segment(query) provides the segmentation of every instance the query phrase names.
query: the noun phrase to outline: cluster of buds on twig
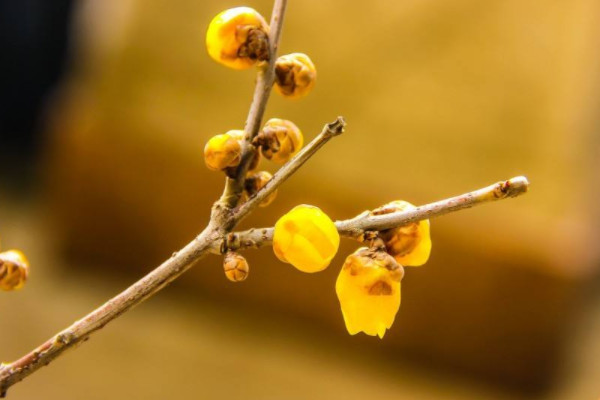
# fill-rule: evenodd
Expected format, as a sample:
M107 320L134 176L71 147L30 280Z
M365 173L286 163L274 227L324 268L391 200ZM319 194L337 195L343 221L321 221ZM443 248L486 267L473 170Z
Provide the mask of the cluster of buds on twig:
M379 232L370 232L378 238L369 238L370 247L359 249L347 258L337 280L336 289L347 329L352 334L362 331L367 334L382 337L391 326L400 304L400 281L403 276L403 265L422 265L428 259L431 246L429 235L429 220ZM278 259L295 267L301 271L311 273L324 270L335 256L339 246L340 236L331 218L316 206L299 205L278 220L274 228L273 250ZM269 28L261 15L249 7L240 7L223 11L212 20L207 31L206 43L209 55L218 62L233 69L248 68L269 59L269 54L263 54L269 43L261 44L260 40L268 41ZM250 142L254 148L243 188L242 203L265 187L273 175L265 171L257 171L261 157L279 164L287 163L302 147L304 140L301 130L292 121L272 117ZM277 92L289 99L306 96L315 85L316 69L309 57L301 52L280 56L276 61L274 85ZM243 143L247 133L242 130L231 130L208 139L204 149L205 162L209 169L223 171L233 179L242 160ZM224 270L228 279L235 282L243 281L248 276L248 264L244 257L234 251L227 251L224 260ZM372 216L405 210L413 206L406 202L396 201L373 211ZM274 199L277 191L273 192L260 202L259 206L268 206Z

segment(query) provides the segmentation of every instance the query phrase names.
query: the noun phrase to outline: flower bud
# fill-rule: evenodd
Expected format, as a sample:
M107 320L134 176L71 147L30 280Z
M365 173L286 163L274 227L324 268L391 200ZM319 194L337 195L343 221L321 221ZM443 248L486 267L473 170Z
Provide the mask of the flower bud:
M204 150L204 156L207 167L212 170L223 170L229 167L235 167L240 163L241 155L241 146L239 137L243 137L243 131L235 130L231 130L226 133L213 136L206 144Z
M243 281L247 278L249 271L249 266L247 260L243 256L238 253L230 251L225 254L223 266L225 274L228 279L233 282L239 282Z
M399 227L383 231L379 235L384 241L386 246L387 252L391 255L401 264L405 266L420 266L426 263L429 257L431 250L430 227L429 220L424 220ZM411 210L417 207L405 201L398 200L392 202L377 209L373 210L372 215L380 215L394 212Z
M301 271L310 273L321 271L327 267L337 252L340 240L339 234L333 221L317 207L306 205L299 205L280 218L275 225L273 240L273 249L276 256L282 261L291 264Z
M401 287L400 283L404 273L403 268L386 252L378 249L362 247L347 257L336 282L336 293L338 297L347 330L352 335L362 331L367 335L383 337L387 329L391 328L400 305L401 299Z
M303 135L299 128L291 121L275 118L273 118L268 121L260 132L253 141L254 145L259 146L264 157L274 162L281 164L286 162L300 150L303 144Z
M29 264L26 258L22 252L17 250L11 250L0 253L0 290L9 291L21 289L24 285L28 277L29 271Z
M261 154L260 156L260 151L254 149L254 154L252 159L249 164L248 169L248 171L252 171L256 169L258 166L260 162ZM228 132L228 134L235 139L240 143L240 148L245 135L245 131L241 130L232 130Z
M245 191L247 196L251 196L253 195L265 186L268 181L272 178L272 174L266 171L260 171L258 172L251 173L246 177L245 184ZM273 192L258 205L261 207L265 207L273 202L277 195L277 190Z
M239 70L250 68L258 61L263 61L269 59L269 51L268 26L263 17L254 9L247 7L236 7L222 12L213 18L208 28L206 36L206 44L209 55L216 61L230 68Z
M308 56L302 53L294 53L281 56L277 59L275 67L275 88L279 93L285 97L294 98L302 97L306 95L311 91L315 84L316 78L316 70L314 65Z

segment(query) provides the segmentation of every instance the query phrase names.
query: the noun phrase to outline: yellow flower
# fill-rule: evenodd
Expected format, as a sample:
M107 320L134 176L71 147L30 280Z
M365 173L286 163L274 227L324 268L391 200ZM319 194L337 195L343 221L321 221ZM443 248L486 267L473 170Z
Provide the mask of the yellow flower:
M228 67L239 70L250 68L258 61L267 60L269 55L268 32L268 26L263 17L254 9L247 7L236 7L222 12L213 18L208 28L206 36L206 44L209 55L216 61Z
M338 250L340 239L339 234L332 220L317 207L306 205L299 205L280 218L275 225L273 240L273 249L276 256L282 261L291 264L301 271L310 273L324 270L329 264Z
M294 53L281 56L276 60L275 71L276 76L275 83L275 87L276 91L285 97L292 98L297 98L305 96L311 91L315 84L316 80L316 69L310 58L306 54L300 53Z
M261 131L253 141L254 146L259 146L264 157L274 162L281 164L286 162L300 150L303 144L303 136L301 131L292 121L276 118L271 118L265 125Z
M23 287L27 279L29 272L29 265L28 261L22 252L17 250L11 250L0 253L0 289L7 291L17 290Z
M405 266L420 266L426 263L429 257L431 251L430 226L429 220L424 220L381 232L381 237L385 242L388 253L394 257L396 261ZM400 211L405 211L415 209L415 206L405 201L397 200L372 211L374 215L380 215Z
M336 282L336 290L347 330L352 335L362 331L367 335L383 337L387 329L391 328L400 306L401 298L401 287L400 283L403 276L403 268L389 255L384 251L362 247L347 257Z
M245 181L245 193L248 197L253 195L265 186L268 181L272 178L272 174L266 171L261 171L248 174ZM275 190L258 205L261 207L266 207L274 201L277 195L277 190Z

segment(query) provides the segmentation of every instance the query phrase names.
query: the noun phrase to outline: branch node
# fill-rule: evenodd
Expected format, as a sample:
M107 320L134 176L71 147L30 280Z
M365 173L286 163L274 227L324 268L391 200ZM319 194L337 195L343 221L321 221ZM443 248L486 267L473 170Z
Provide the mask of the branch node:
M346 124L345 120L342 116L338 116L335 121L332 122L327 124L325 130L326 134L331 136L335 136L339 135L345 131Z

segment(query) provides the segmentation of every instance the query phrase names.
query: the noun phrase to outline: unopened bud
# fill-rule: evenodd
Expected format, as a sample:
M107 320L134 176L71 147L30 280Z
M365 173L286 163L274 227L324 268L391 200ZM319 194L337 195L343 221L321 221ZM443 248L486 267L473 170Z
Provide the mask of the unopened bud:
M225 256L223 265L225 274L228 279L233 282L239 282L243 281L247 278L249 271L249 266L247 260L243 256L238 253L232 251L228 251Z

